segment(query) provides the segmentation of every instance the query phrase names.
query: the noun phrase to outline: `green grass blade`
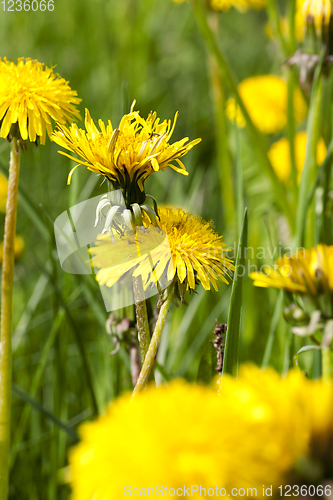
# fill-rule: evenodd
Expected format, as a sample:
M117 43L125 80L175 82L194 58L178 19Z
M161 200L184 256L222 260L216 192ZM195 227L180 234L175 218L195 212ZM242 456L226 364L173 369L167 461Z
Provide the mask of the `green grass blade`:
M237 376L238 372L239 358L239 345L242 310L242 289L245 264L248 229L248 221L247 208L245 208L242 230L239 240L235 268L234 279L232 287L228 318L228 327L227 331L225 353L223 367L223 374L226 373Z
M319 138L322 98L322 84L321 71L324 54L322 50L320 62L316 69L314 82L311 95L311 102L307 127L307 139L306 152L299 190L299 200L297 209L296 224L296 246L301 248L305 243L305 228L307 219L308 205L308 194L311 190L311 185L315 182L314 175L316 164L316 155L317 143Z
M80 440L74 429L59 419L51 412L40 403L39 401L32 397L21 388L15 384L12 384L12 394L23 401L31 405L35 409L39 411L45 415L49 419L58 427L66 432L73 442L77 442Z
M264 353L262 364L262 368L268 366L271 356L272 350L275 334L279 320L281 316L283 307L283 291L281 290L277 299L272 319L268 336Z

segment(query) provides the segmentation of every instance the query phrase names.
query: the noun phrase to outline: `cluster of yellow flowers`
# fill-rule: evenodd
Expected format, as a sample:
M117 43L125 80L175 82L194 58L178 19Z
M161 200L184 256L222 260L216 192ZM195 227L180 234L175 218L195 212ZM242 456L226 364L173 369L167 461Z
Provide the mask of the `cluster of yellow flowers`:
M263 497L263 487L267 482L275 488L284 484L302 460L316 460L318 469L332 459L331 439L333 435L333 427L331 417L333 409L333 388L320 381L309 381L298 371L293 371L284 379L271 369L261 372L256 366L243 366L238 380L229 376L223 376L222 388L193 385L178 380L160 388L150 387L132 400L128 393L112 403L106 414L93 423L85 424L81 429L81 442L70 454L70 474L74 500L115 499L123 497L126 487L132 489L137 488L138 495L165 484L170 491L197 485L209 490L212 498L218 497L224 487L226 497L235 488L257 488L256 497ZM147 408L152 409L152 418L147 418ZM193 498L200 498L200 491L194 491ZM219 492L212 491L217 485ZM318 476L319 481L327 478Z

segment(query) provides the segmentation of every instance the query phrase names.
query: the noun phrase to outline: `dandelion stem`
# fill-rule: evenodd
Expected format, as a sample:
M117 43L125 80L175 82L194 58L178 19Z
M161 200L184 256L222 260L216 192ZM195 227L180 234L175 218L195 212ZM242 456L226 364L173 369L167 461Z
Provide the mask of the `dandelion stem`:
M148 318L147 311L146 302L144 298L144 293L141 275L137 277L133 277L133 289L135 304L136 315L140 346L141 358L143 364L148 350L150 339L150 335Z
M13 293L14 271L14 247L16 220L19 171L19 141L13 137L9 169L8 190L6 209L2 271L1 301L0 372L0 500L7 500L8 494L9 468L10 436L11 402L12 360L12 325Z
M322 378L325 382L330 383L332 378L331 365L331 355L330 348L328 347L323 347L321 353L322 351Z
M173 284L167 289L168 293L167 297L165 301L161 307L160 312L153 335L142 367L138 381L133 392L133 397L140 391L144 388L147 382L156 356L162 333L164 328L170 305L173 293Z

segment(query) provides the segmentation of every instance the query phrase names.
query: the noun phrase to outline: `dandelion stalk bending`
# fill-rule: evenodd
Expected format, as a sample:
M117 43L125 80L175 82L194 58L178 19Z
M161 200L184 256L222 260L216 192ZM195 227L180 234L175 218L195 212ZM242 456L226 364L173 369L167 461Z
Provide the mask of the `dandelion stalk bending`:
M13 138L10 162L5 224L3 257L2 270L1 301L1 335L0 339L1 343L0 356L0 500L7 500L8 492L9 462L10 436L11 402L12 355L12 320L13 298L14 266L14 251L17 203L18 184L19 178L19 141Z
M146 302L143 297L144 297L144 293L142 281L141 276L133 277L133 290L135 303L135 307L140 346L141 358L142 364L145 360L149 345L150 339L149 324L148 319Z

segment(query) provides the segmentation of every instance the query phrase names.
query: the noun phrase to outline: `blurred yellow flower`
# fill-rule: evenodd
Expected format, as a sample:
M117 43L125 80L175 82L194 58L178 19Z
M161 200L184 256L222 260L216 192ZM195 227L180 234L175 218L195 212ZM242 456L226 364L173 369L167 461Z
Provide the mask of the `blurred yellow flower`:
M63 124L68 120L72 121L75 117L80 118L79 113L75 107L81 100L77 98L77 93L69 87L68 82L53 72L52 68L47 67L35 60L20 58L17 64L10 62L5 58L0 61L0 123L1 127L0 136L6 138L9 134L13 123L18 125L20 135L23 140L29 140L33 142L39 137L41 144L45 144L46 130L50 138L52 134L52 127L51 118L57 122Z
M90 249L93 259L94 266L98 267L97 279L101 285L107 284L110 288L128 272L132 271L134 276L142 276L144 288L156 283L165 273L170 282L176 274L180 283L186 284L185 289L195 289L196 281L200 281L205 290L210 290L210 284L216 291L218 279L228 284L234 269L232 261L225 256L226 246L222 238L213 229L212 222L207 222L191 213L178 209L164 207L159 209L158 227L147 227L144 231L138 228L136 235L120 236L114 233L116 243L112 242L109 235L101 235L94 246ZM151 257L155 265L152 270Z
M216 10L220 10L224 11L228 10L232 7L234 7L241 11L245 11L248 8L260 9L266 6L267 0L209 0L211 7Z
M287 84L280 77L272 75L265 75L247 78L239 84L238 91L249 114L254 124L262 132L267 134L276 133L285 128L287 121ZM235 98L228 98L226 105L226 114L230 121L236 121L239 127L244 127L246 123L244 118L239 108L236 104ZM295 118L298 123L306 116L306 105L299 89L297 88L294 93L294 104Z
M7 195L8 191L8 182L6 178L3 174L0 173L0 211L2 212L6 212Z
M252 365L241 368L239 380L228 376L224 376L220 396L215 388L189 384L179 379L159 388L151 386L132 399L130 394L124 395L112 403L104 416L81 427L81 443L73 449L70 455L71 479L74 500L116 500L133 491L136 495L153 494L159 486L171 496L176 491L197 499L207 496L214 498L231 495L232 488L257 488L250 494L262 498L264 484L273 485L273 491L288 480L288 474L301 456L311 456L313 442L322 445L318 458L324 466L325 459L333 456L329 438L332 434L333 388L321 381L309 381L298 371L292 371L284 379L271 369L262 371ZM191 485L199 485L207 490L205 495L200 489L191 491ZM147 412L151 412L152 418L147 418Z
M133 111L134 101L130 113L123 117L118 128L113 129L110 120L106 127L103 121L99 119L100 132L95 125L87 109L85 120L86 131L78 128L76 124L72 124L70 128L60 126L53 136L53 140L61 146L83 158L79 160L64 152L60 153L85 166L91 171L102 175L109 179L115 189L120 188L124 191L126 206L131 202L140 202L137 197L136 186L138 186L141 193L144 193L144 181L153 173L160 170L164 171L167 166L184 175L189 175L180 159L194 146L202 140L197 139L187 144L189 138L184 138L172 144L169 143L174 130L178 114L176 114L173 124L170 120L165 120L161 123L155 112L149 114L146 120L141 117L137 111ZM76 165L70 172L68 182L69 184L73 171L80 165ZM141 195L142 201L146 197Z
M268 155L272 165L278 177L285 183L289 183L291 178L291 171L290 148L289 142L287 138L282 138L271 146ZM298 174L298 180L299 182L303 168L305 159L307 135L305 131L296 134L295 139L295 157ZM321 166L326 156L327 150L323 139L319 139L317 146L317 164Z
M14 247L14 252L15 260L18 260L21 256L24 250L25 245L23 239L19 236L15 236ZM0 262L2 265L3 257L3 241L1 241L0 244Z
M254 285L260 287L271 287L285 290L297 294L313 297L323 294L333 297L333 246L328 246L324 244L320 244L310 250L304 249L300 249L294 255L287 254L278 259L275 266L271 268L267 266L265 269L265 273L257 272L250 273L250 278L254 279Z
M328 26L330 22L332 15L332 0L297 0L297 14L300 15L303 21L304 30L308 22L312 22L315 26L318 34L320 34L323 28Z

